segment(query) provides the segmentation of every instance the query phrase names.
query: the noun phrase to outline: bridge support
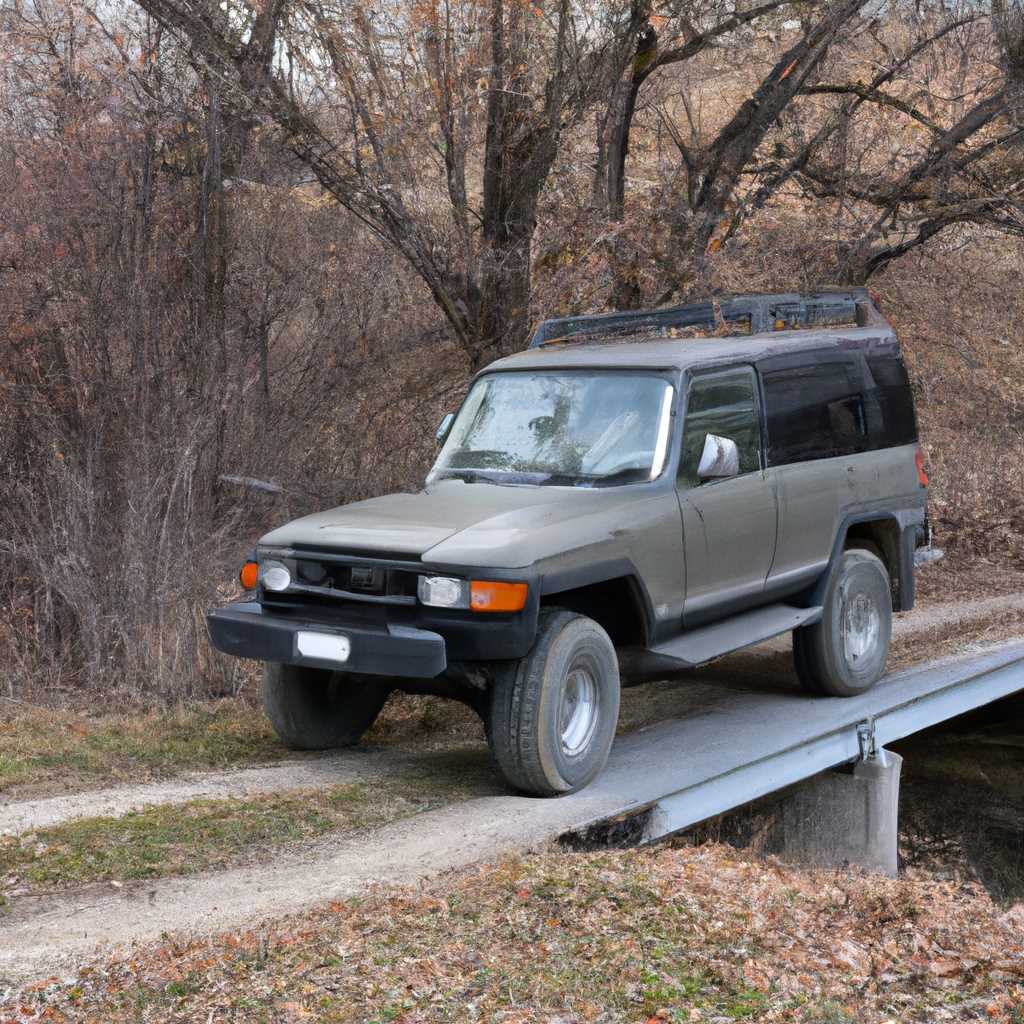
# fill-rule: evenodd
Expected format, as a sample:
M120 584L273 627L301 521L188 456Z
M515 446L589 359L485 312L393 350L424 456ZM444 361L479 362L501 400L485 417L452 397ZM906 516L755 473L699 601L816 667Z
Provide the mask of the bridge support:
M783 797L776 843L772 844L784 859L820 866L838 868L855 865L893 877L897 875L898 802L902 757L872 745L865 755L850 768L832 769L801 783Z

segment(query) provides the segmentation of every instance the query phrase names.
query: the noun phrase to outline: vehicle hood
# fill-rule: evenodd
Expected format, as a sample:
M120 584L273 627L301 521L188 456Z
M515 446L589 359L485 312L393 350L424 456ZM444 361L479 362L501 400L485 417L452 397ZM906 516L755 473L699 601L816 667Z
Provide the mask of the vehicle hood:
M439 563L523 567L559 548L568 550L597 539L594 533L608 535L608 522L622 522L621 518L607 513L646 497L647 488L626 487L602 489L555 487L526 487L473 483L455 479L437 482L419 493L386 495L307 516L277 529L261 538L260 546L295 546L415 558Z

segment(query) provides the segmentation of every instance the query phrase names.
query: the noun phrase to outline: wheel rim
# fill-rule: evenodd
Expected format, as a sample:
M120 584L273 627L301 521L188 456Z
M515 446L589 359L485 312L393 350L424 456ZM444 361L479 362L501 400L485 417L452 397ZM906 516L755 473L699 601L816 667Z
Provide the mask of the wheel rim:
M847 662L852 666L876 649L881 631L881 617L875 603L865 593L858 593L846 602L843 613L842 627L844 652Z
M598 717L598 689L593 675L588 667L576 665L568 674L563 688L559 718L560 741L563 753L568 756L575 756L587 747L594 733Z

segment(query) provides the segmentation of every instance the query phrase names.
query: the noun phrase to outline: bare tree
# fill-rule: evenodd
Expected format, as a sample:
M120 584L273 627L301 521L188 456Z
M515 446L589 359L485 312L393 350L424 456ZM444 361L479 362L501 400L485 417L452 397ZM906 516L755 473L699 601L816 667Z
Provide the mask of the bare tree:
M530 246L536 222L537 204L566 129L579 122L629 50L642 19L634 8L612 4L587 14L565 0L543 8L516 0L440 0L413 8L390 4L353 5L322 0L282 0L226 13L202 0L140 0L141 6L182 39L230 94L232 103L276 124L297 157L331 195L401 253L422 279L474 366L525 338L530 294Z
M1014 83L1012 43L1008 46L1006 28L992 34L976 11L959 18L948 16L923 28L922 37L878 71L870 82L820 83L804 90L805 94L841 97L841 103L785 165L767 165L759 170L760 184L750 205L759 207L784 180L792 179L817 200L836 201L843 224L838 263L841 278L862 283L896 259L953 228L970 225L1024 236L1024 126ZM880 108L919 127L912 137L923 140L913 149L888 156L889 143L866 113ZM914 63L941 43L960 53L947 72L934 79L924 72L915 82ZM899 78L906 97L886 87ZM842 133L844 146L832 145Z
M669 119L665 119L679 156L678 168L660 192L658 219L669 224L670 240L658 257L660 282L654 301L659 303L690 287L702 276L705 257L718 251L726 237L751 164L764 140L776 129L781 116L809 85L816 82L820 67L833 44L856 19L863 0L833 0L821 6L801 37L778 58L751 94L712 135L697 127L684 97L690 137ZM656 70L694 59L718 39L782 6L772 1L722 19L705 32L694 32L688 42L662 49L653 28L642 35L634 69L617 124L616 138L608 159L609 213L614 217L621 214L624 192L622 175L636 96L640 87ZM622 309L652 301L639 286L637 275L639 255L618 243L612 245L610 259L614 280L611 303Z
M91 18L65 0L31 0L4 8L4 44L18 85L0 108L0 529L0 629L9 686L121 688L123 693L169 696L231 692L243 676L209 652L202 614L262 523L384 486L401 487L417 474L430 446L423 436L423 373L381 380L388 359L402 354L434 321L404 267L349 215L294 184L294 169L207 66L190 62L167 33L137 10ZM228 478L278 481L276 492L239 487Z
M625 169L638 98L645 83L659 70L694 59L725 37L790 3L792 0L770 0L743 10L730 10L726 4L715 3L705 10L695 4L671 5L679 9L653 18L651 3L637 3L636 18L644 20L627 73L618 77L599 122L598 151L594 188L595 196L612 220L620 220L624 214L625 191ZM654 22L665 23L661 32ZM668 39L662 40L662 33L668 33Z

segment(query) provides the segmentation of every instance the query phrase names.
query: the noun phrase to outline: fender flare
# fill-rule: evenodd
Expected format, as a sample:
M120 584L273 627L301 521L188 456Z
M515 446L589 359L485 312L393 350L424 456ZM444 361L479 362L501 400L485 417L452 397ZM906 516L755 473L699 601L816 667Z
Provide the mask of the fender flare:
M561 570L544 574L541 579L540 596L550 596L595 584L621 580L625 580L629 586L641 615L646 643L651 643L656 629L656 620L652 601L640 573L631 559L624 557L591 563L574 569Z
M915 598L914 553L918 529L923 522L923 510L915 509L848 514L838 528L827 567L807 593L807 605L822 605L843 553L850 527L864 523L891 521L896 525L898 533L897 577L894 581L894 611L908 611L913 607Z

